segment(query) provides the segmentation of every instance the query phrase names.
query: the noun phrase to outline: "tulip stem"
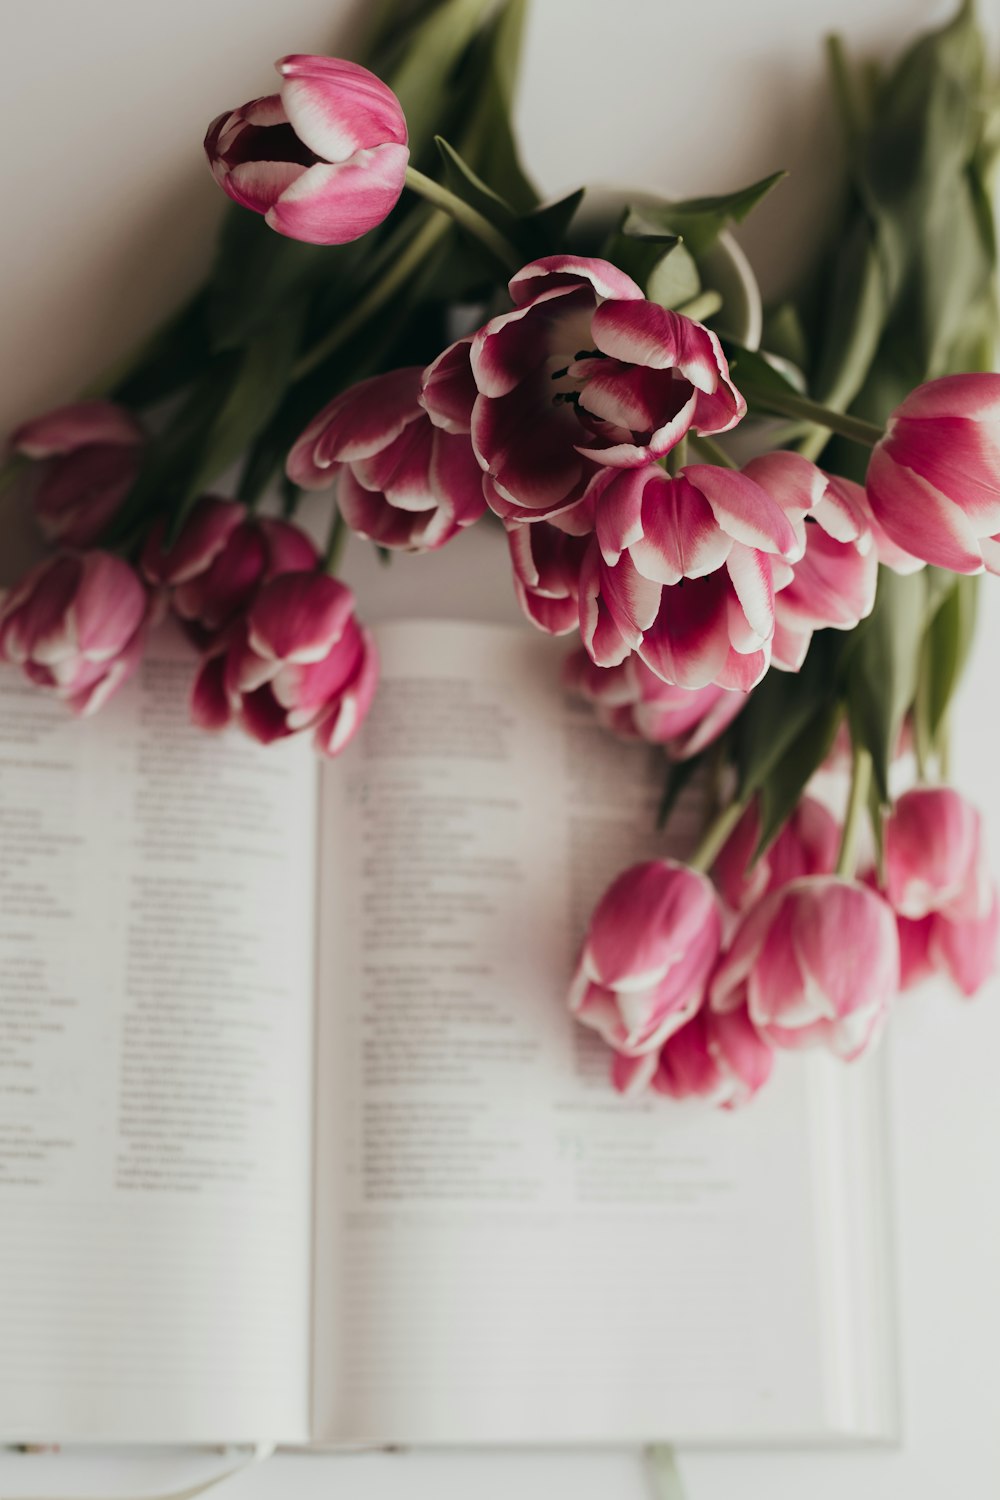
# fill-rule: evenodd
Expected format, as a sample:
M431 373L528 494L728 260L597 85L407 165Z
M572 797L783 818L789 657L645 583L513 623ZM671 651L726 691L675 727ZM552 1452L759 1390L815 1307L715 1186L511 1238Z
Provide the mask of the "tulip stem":
M345 544L349 533L349 529L343 516L338 507L335 511L331 524L322 564L323 571L332 576L336 576Z
M482 214L443 185L408 165L406 172L406 186L437 208L444 210L462 227L472 234L507 270L516 271L524 264L524 255Z
M872 769L871 755L864 747L857 745L854 749L851 783L847 808L835 873L841 878L852 878L856 870L858 841L861 816L868 802Z
M313 370L344 344L411 279L416 269L443 236L449 225L449 220L442 214L433 214L413 237L407 246L392 263L384 275L370 287L331 331L300 358L291 370L291 379L294 383Z
M709 825L692 855L688 858L687 863L691 868L706 874L714 863L717 856L745 810L745 803L739 800L735 800L724 808Z
M721 446L708 438L688 432L688 440L692 448L714 464L731 469L737 469L739 466L734 459L729 456Z
M14 484L29 462L28 458L24 454L16 453L10 456L0 469L0 494L2 494Z
M864 419L835 411L792 391L779 391L772 388L755 388L751 382L740 382L740 389L749 402L773 414L807 421L824 428L862 446L872 448L883 436L883 428Z

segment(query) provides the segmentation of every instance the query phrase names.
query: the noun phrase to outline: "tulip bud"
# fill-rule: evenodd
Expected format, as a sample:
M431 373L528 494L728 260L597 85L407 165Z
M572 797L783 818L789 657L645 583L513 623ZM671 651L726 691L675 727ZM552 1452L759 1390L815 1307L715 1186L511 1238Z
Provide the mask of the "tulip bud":
M584 649L575 650L565 661L563 675L566 686L591 704L600 723L622 738L661 744L675 761L693 757L719 737L746 704L746 695L711 685L698 689L687 689L664 683L633 654L614 667L601 667L592 662ZM529 529L532 538L546 523L537 523Z
M283 80L279 94L259 98L214 119L203 143L216 181L235 202L263 215L268 226L293 239L319 244L341 244L361 237L387 218L403 190L408 159L406 123L398 100L392 90L368 70L348 60L293 54L275 64Z
M677 862L662 860L637 865L620 874L605 893L592 916L568 1000L571 1011L582 1023L595 1028L615 1050L631 1056L654 1051L696 1012L704 997L706 982L717 957L721 936L721 919L713 889L705 877Z
M46 536L71 548L89 548L112 521L137 476L141 460L142 429L125 409L105 400L91 400L57 408L21 425L11 437L11 451L43 463L42 475L33 499L33 507Z
M147 595L139 578L123 560L109 553L92 551L81 554L59 554L40 563L0 602L0 659L20 667L28 679L63 699L75 715L94 713L120 688L136 668L141 657L147 613Z
M836 866L842 830L825 805L812 797L804 794L768 850L750 866L760 838L760 821L756 802L751 802L718 856L712 870L712 877L724 901L731 910L741 912L759 901L767 894L803 876L832 874Z

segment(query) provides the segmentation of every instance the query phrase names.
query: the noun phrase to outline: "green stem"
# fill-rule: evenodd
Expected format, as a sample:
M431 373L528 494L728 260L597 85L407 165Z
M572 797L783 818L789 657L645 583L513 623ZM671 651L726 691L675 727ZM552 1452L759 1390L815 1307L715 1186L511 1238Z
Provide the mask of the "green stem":
M322 562L322 570L333 577L337 574L343 550L349 534L348 528L343 516L337 508L332 521L325 551Z
M10 456L0 468L0 496L12 486L27 466L30 461L24 454L16 453Z
M450 223L444 215L434 214L422 227L385 273L323 339L306 352L297 362L291 371L291 382L297 381L317 367L346 342L403 287L423 260L442 238Z
M851 782L847 809L835 872L838 877L851 878L855 875L857 857L857 844L860 831L860 820L868 801L872 769L871 755L862 746L855 746Z
M738 469L739 465L721 446L710 439L689 432L688 439L690 446L713 464L732 469Z
M435 207L443 210L481 242L486 249L506 268L512 271L520 269L524 262L524 255L483 215L443 185L408 165L406 172L406 186Z
M687 303L677 308L676 312L693 321L702 322L719 311L723 305L723 298L716 290L707 289Z
M807 398L791 392L755 388L752 383L740 381L740 388L747 401L769 412L794 419L802 419L824 428L862 446L873 447L883 436L883 428L860 418L837 412Z
M666 456L666 467L669 474L674 477L685 465L687 455L688 439L686 435L678 441Z
M722 810L708 827L693 854L686 862L690 867L705 874L714 863L717 856L745 810L744 802L734 801Z

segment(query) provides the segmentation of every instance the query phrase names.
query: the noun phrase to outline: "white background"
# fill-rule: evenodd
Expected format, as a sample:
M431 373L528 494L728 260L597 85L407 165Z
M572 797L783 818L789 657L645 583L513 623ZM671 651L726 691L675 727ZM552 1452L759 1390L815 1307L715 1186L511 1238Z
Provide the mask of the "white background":
M269 61L290 51L346 51L359 7L338 0L54 0L5 0L0 13L4 82L0 103L4 204L0 254L0 430L72 393L148 328L203 271L222 202L201 159L200 136L214 113L274 87ZM742 235L767 290L778 287L822 235L840 170L822 67L822 35L835 25L855 48L885 53L950 9L930 0L583 0L536 0L527 42L519 120L527 160L546 192L609 179L683 192L724 191L784 166L793 174ZM869 1452L683 1452L680 1461L689 1500L930 1500L943 1494L980 1497L1000 1491L1000 1166L1000 985L970 1004L930 991L900 1002L889 1056L904 1432L900 1450ZM539 1500L624 1500L649 1493L639 1457L632 1453L509 1453L282 1457L231 1482L232 1500L284 1496L414 1497ZM1000 716L996 676L1000 581L987 580L978 647L956 718L956 778L983 806L1000 862ZM0 1496L85 1486L91 1494L141 1493L153 1476L134 1460L0 1459ZM458 575L459 554L427 563L457 612L483 589L507 613L506 582ZM999 0L981 6L994 35L1000 32ZM409 567L394 573L394 589L419 586ZM474 547L475 566L489 567L489 552ZM370 570L358 562L361 597Z

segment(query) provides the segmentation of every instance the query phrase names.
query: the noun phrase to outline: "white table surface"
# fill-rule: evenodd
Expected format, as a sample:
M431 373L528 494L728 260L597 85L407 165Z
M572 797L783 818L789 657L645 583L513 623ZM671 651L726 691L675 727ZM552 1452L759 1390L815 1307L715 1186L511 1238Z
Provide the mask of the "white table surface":
M359 7L339 0L86 0L37 0L30 6L0 6L0 41L6 66L0 108L6 192L0 252L0 434L24 416L62 399L135 340L200 274L221 203L200 158L200 133L215 112L271 88L270 60L284 52L346 49ZM950 9L930 0L703 0L536 0L528 36L519 116L527 160L545 189L554 192L586 180L659 184L676 193L722 191L786 166L794 175L742 234L766 289L778 286L817 241L836 183L836 145L822 74L822 34L836 25L853 46L883 51ZM689 1500L930 1500L952 1494L974 1499L1000 1493L1000 1087L1000 984L969 1004L932 989L901 1000L892 1029L889 1064L904 1436L899 1449L872 1451L683 1451L679 1460ZM352 1500L509 1499L629 1500L649 1493L640 1458L634 1451L543 1451L281 1456L228 1482L223 1492L237 1500L352 1496ZM987 580L977 649L956 714L955 778L983 807L1000 869L1000 694L997 687L1000 581ZM509 586L486 543L470 534L453 553L392 568L393 612L406 613L433 593L437 611L510 617ZM171 1473L144 1456L0 1457L0 1500L18 1494L140 1495ZM386 612L384 582L366 556L352 550L347 568L371 614ZM980 6L995 37L1000 30L1000 0Z

